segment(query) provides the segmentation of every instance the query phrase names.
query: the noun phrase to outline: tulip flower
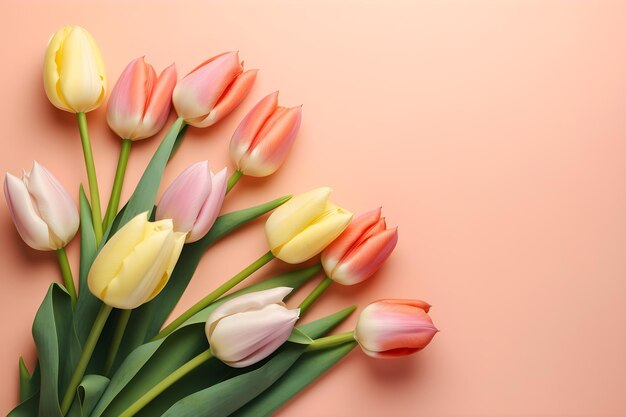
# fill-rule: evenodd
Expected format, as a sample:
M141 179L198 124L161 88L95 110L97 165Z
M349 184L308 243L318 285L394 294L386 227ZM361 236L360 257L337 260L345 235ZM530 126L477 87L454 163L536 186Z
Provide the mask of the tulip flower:
M49 41L44 60L44 88L49 99L54 106L62 110L76 114L88 179L94 233L98 244L102 237L102 217L97 179L87 124L86 113L99 107L105 99L106 91L106 77L104 65L100 52L92 36L84 29L80 27L65 26L54 34Z
M230 113L233 109L237 107L249 92L256 78L257 70L243 71L243 63L239 59L238 52L228 52L216 56L204 62L193 70L177 83L173 93L173 100L174 106L179 116L184 119L186 123L196 127L205 127L213 125Z
M164 193L156 209L156 219L172 219L175 231L187 233L186 243L190 243L199 240L210 230L218 215L225 195L227 170L225 168L216 174L212 174L208 161L202 161L194 164L183 171L172 183Z
M28 172L24 171L21 180L8 172L5 176L4 188L5 196L10 212L18 232L24 241L34 249L47 251L60 249L66 246L75 235L79 225L79 216L73 200L59 181L44 167L34 161L32 170Z
M133 309L153 299L165 286L178 259L185 240L185 234L173 231L173 222L169 219L152 222L148 221L148 213L144 212L133 218L111 237L101 250L93 263L88 275L88 284L91 292L109 306L124 309Z
M322 254L321 261L327 276L334 281L344 285L354 285L367 279L376 272L390 255L396 245L398 237L397 228L387 229L385 219L381 217L381 208L366 213L354 219L342 234L327 247Z
M170 65L157 77L154 68L141 57L135 59L129 63L112 89L107 108L107 121L112 130L123 139L138 140L152 136L162 129L167 119L170 110L172 93L177 81L176 68L174 64Z
M332 188L322 187L295 197L274 211L267 221L265 228L266 235L272 254L276 257L288 263L301 263L318 254L345 230L352 217L352 213L328 201Z
M231 140L230 147L230 155L241 174L257 177L267 176L275 172L284 161L297 135L301 122L302 106L287 108L278 106L278 92L274 92L261 100L243 119L236 130Z
M258 362L269 356L288 339L299 316L299 309L288 309L283 302L284 297L293 290L288 287L277 287L240 296L226 302L218 307L209 317L206 323L206 332L212 354L231 367L240 368L248 366Z
M46 51L44 65L44 87L47 95L52 104L59 109L74 113L88 112L99 107L105 99L106 87L106 77L104 65L100 52L92 36L82 27L65 26L54 34L50 40Z
M438 331L427 313L430 308L430 304L417 300L381 300L368 305L361 313L354 334L355 339L367 355L378 358L389 358L408 355L416 352L427 346Z

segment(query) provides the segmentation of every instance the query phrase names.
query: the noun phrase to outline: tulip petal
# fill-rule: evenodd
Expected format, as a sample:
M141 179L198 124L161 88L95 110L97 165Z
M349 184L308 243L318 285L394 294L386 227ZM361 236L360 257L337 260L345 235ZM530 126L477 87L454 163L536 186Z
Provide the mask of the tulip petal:
M253 141L263 126L265 122L275 110L278 104L278 91L268 95L258 102L243 119L238 126L232 137L230 144L230 154L231 158L239 168L239 164L241 159L249 149Z
M36 209L26 186L23 181L7 172L5 176L4 189L5 197L11 214L17 230L24 242L34 249L41 250L49 250L56 249L50 246L50 238L47 224L41 219Z
M60 52L63 46L63 42L72 29L70 26L66 26L53 34L49 41L44 61L44 88L48 98L54 106L65 111L74 112L65 101L59 87L59 70L57 62L59 62Z
M214 224L218 216L226 193L227 183L227 168L224 168L215 175L211 173L211 192L201 208L192 229L187 238L188 243L194 242L205 236Z
M144 58L140 57L133 60L129 63L120 76L117 82L112 89L107 108L107 121L112 130L120 137L126 139L131 139L135 131L139 128L143 115L145 109L145 105L150 93L150 86L151 82L149 65L145 63Z
M142 127L141 132L137 132L134 139L136 140L146 138L152 136L162 129L170 113L172 93L177 81L177 74L175 64L172 64L162 72L152 90L142 122Z
M266 235L270 249L273 251L286 243L303 230L313 221L325 212L328 199L333 189L326 187L321 187L294 197L274 211L267 220L265 227Z
M290 323L274 333L269 343L263 345L257 350L250 354L244 359L234 362L224 362L228 365L235 368L244 368L260 361L268 357L288 340L293 330L293 328L298 319L299 313L299 309L297 310L286 310L294 313L295 317Z

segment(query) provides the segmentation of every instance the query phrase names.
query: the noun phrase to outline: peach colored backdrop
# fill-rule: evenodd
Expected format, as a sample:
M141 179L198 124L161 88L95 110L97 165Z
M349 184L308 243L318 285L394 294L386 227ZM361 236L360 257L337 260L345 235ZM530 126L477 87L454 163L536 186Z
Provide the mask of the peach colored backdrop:
M333 288L309 317L316 317L356 302L361 305L380 297L420 297L433 303L432 315L441 332L420 355L395 361L374 361L355 350L341 365L283 409L280 416L625 416L626 412L626 162L626 3L618 1L376 1L261 2L157 1L92 3L64 0L36 3L1 1L1 170L16 173L36 158L52 170L73 191L86 179L73 116L54 109L44 96L41 77L43 53L50 33L66 23L84 25L101 46L112 84L130 59L144 54L159 70L174 60L182 74L212 54L238 48L248 67L262 68L255 88L239 110L214 129L190 129L183 147L166 171L165 184L188 164L207 157L216 169L229 164L226 145L237 123L257 99L278 88L284 105L304 104L304 120L299 139L283 169L267 180L243 180L225 205L226 212L283 194L323 185L334 186L336 201L358 212L383 204L390 225L400 224L400 243L393 257L376 278L356 288ZM3 201L0 205L1 247L0 307L2 316L0 415L9 411L17 400L17 361L22 353L32 365L35 355L29 327L49 283L58 276L54 255L37 253L20 242ZM180 311L266 250L260 221L211 249L179 307ZM119 142L106 126L102 109L89 115L103 199L111 186ZM155 138L133 148L124 196L128 196L158 142ZM74 264L78 261L76 241L69 252ZM341 329L349 329L356 321L354 316Z

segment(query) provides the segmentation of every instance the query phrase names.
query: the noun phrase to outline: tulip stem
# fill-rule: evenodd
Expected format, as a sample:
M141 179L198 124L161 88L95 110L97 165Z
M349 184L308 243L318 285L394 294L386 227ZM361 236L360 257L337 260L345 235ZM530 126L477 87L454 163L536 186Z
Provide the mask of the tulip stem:
M64 284L64 285L70 296L72 306L75 306L77 298L75 285L71 269L65 248L61 248L56 251L57 257L59 264Z
M209 349L207 349L178 368L161 381L142 396L123 412L119 417L132 417L164 391L189 373L212 358L212 355Z
M123 309L125 310L121 310L119 318L116 327L115 332L108 351L105 363L103 370L103 375L108 375L112 368L116 358L118 352L128 323L131 315L132 310L128 309Z
M84 112L76 113L87 173L91 203L92 221L96 240L96 244L99 244L102 238L102 218L98 186L92 149L88 131L86 114Z
M85 343L77 364L72 375L67 389L63 397L61 404L61 410L63 417L67 414L72 404L78 387L83 378L85 372L101 333L112 310L112 307L102 304L89 334Z
M119 207L120 198L126 170L132 143L132 141L128 139L123 139L119 156L115 177L106 213L103 225L103 230L107 230L110 225L117 214Z
M350 332L343 333L320 338L314 340L313 343L309 344L306 350L307 352L321 350L330 348L350 342L355 341L354 332L350 330Z
M302 317L311 306L326 290L334 281L326 276L325 276L316 287L312 291L301 303L299 306L300 310L300 317Z
M241 178L243 176L243 172L240 170L236 170L229 178L228 180L226 194L228 194Z
M271 251L269 251L233 277L224 283L205 297L192 306L157 334L152 340L156 340L165 337L171 333L186 321L209 305L259 269L275 258Z

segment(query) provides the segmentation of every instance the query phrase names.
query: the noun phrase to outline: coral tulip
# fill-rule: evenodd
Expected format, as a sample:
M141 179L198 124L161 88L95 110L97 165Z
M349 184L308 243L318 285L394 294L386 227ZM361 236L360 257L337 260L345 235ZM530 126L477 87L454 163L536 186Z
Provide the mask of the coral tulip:
M250 90L256 78L257 70L243 71L243 64L239 59L238 52L228 52L216 56L204 62L189 73L176 86L173 93L173 102L178 115L191 125L197 127L206 127L216 123L227 115L240 104Z
M201 161L194 164L183 171L172 183L164 193L156 210L156 219L172 219L175 231L187 233L187 243L194 242L204 237L214 223L220 211L225 194L227 180L226 176L227 172L226 167L215 175L210 171L209 161Z
M30 172L24 171L21 180L9 173L5 174L4 191L9 209L16 227L21 237L30 247L40 250L55 250L63 248L76 234L79 224L79 215L73 200L62 185L48 170L35 161Z
M288 287L278 287L270 289L246 294L235 298L226 302L217 308L209 317L206 323L206 332L212 354L231 367L242 368L258 362L270 355L288 339L299 316L299 309L288 309L283 302L284 297L293 290Z

